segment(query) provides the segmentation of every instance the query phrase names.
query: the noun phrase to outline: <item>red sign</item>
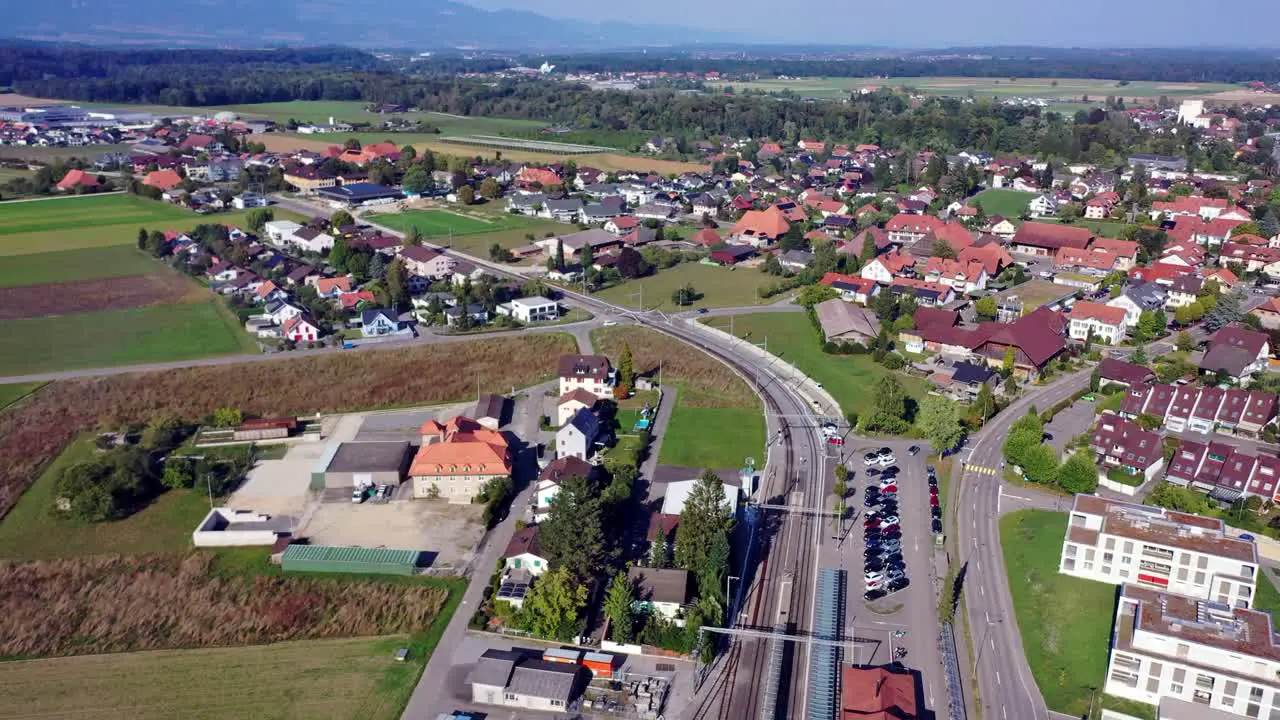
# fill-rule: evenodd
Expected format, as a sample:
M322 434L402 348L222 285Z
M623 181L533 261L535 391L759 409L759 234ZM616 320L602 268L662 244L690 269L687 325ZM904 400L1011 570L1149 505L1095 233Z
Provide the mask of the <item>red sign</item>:
M1140 581L1167 587L1169 583L1168 579L1141 573L1138 573L1138 580Z

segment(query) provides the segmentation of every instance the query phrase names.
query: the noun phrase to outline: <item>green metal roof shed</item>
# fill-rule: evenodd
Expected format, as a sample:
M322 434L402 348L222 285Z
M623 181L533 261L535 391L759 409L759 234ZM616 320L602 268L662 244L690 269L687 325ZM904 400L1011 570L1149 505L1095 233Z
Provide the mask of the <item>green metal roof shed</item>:
M291 544L285 551L282 558L282 569L287 572L316 572L409 575L414 573L420 555L420 551L379 548L346 547Z

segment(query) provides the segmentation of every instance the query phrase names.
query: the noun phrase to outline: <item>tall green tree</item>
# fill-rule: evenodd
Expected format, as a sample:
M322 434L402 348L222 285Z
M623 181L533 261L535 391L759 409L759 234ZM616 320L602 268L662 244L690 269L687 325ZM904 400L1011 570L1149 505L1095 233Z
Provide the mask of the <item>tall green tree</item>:
M628 388L634 387L634 363L631 349L628 342L624 342L624 346L619 358L618 369L619 383Z
M517 617L519 624L536 636L561 642L570 642L580 629L579 613L586 604L588 593L587 587L576 578L568 568L554 566L534 583L525 600Z
M729 550L728 538L732 526L731 511L726 504L722 482L712 470L704 470L685 503L676 532L674 555L675 565L693 573L698 582L698 594L702 597L722 599L721 584L728 570Z
M406 307L409 301L408 282L408 274L402 259L397 256L385 269L385 281L389 300L396 309Z
M336 238L328 256L329 263L339 270L346 270L346 266L351 254L347 241L343 237Z
M356 224L350 212L343 210L337 210L330 216L330 224L335 228Z
M888 373L876 387L872 410L864 423L865 429L895 434L904 432L909 426L907 415L907 398L906 393L896 376Z
M539 544L547 554L547 559L551 567L565 567L576 582L583 583L598 573L607 558L602 523L602 504L586 478L576 476L564 480L551 503L548 518L540 525Z
M409 167L404 174L401 184L403 189L407 192L417 194L425 194L434 189L434 183L430 172L426 170L423 166L415 164Z
M618 643L630 643L634 638L634 627L633 606L636 601L636 595L634 587L625 573L619 571L611 581L604 600L603 609L605 616L609 619L612 632L612 639Z
M920 431L936 451L952 450L956 447L964 433L963 419L959 406L954 402L937 395L927 395L921 400L916 424Z
M1071 493L1092 493L1098 486L1098 472L1090 451L1082 449L1069 456L1058 471L1058 484L1064 490Z
M563 240L558 238L557 240L555 254L555 263L557 270L562 271L565 269L565 258Z
M981 386L973 404L973 408L982 422L992 417L995 413L997 409L995 400L990 383L983 383Z

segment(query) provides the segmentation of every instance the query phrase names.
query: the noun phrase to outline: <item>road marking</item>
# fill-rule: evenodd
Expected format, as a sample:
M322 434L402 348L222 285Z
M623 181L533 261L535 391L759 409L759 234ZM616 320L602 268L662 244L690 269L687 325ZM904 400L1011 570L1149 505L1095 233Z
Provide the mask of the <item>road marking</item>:
M998 670L996 670L995 673L996 678L998 687L1000 684L1001 686L1001 679L1000 674Z
M985 588L983 585L979 585L980 593L984 598L985 596ZM989 616L988 618L988 623L989 621Z
M1030 498L1016 495L1012 494L1004 494L1003 497L1009 497L1012 499L1021 500L1027 502L1032 502L1034 501Z
M998 469L980 465L965 463L964 466L964 470L968 472L980 475L996 475Z
M1002 714L1002 718L1007 718L1007 713L1006 708L1003 704L1001 708L1002 711L1001 716Z

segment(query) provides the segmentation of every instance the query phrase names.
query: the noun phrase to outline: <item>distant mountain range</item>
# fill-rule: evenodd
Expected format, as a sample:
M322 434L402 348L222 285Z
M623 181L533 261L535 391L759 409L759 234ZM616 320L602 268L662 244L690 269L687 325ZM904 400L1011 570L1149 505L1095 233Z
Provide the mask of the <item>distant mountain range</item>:
M450 0L163 0L41 0L37 2L19 2L4 11L4 34L13 38L106 45L237 47L343 45L370 48L440 49L465 48L535 51L608 49L746 41L737 35L677 26L587 22L557 19L526 11L504 10L488 11Z

